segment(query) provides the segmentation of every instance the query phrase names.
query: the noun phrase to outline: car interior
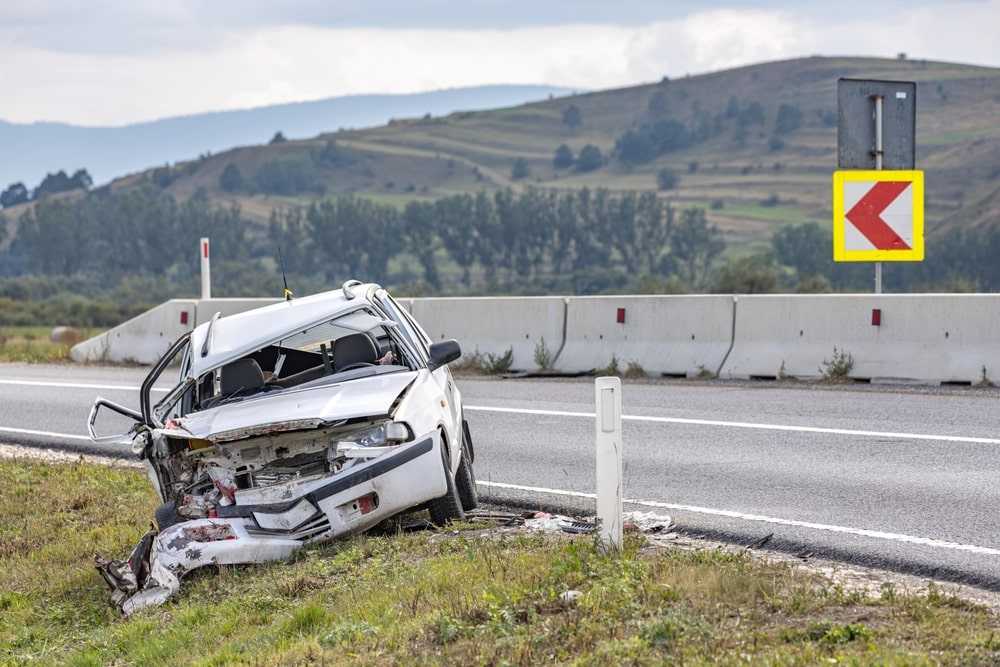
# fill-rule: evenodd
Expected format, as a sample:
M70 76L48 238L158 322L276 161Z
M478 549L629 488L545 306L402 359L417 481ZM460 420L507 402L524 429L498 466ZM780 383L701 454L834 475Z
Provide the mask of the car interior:
M393 323L369 316L368 320L356 317L345 323L342 318L323 323L253 352L204 375L198 383L198 409L206 409L266 392L278 391L311 383L326 384L415 368L404 348L395 341L389 330ZM357 331L358 325L367 326L374 321L379 323L365 331Z

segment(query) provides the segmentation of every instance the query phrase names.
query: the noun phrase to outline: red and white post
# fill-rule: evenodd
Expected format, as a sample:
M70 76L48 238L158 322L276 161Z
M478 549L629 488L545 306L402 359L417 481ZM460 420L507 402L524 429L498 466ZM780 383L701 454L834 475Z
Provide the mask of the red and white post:
M211 299L210 251L210 247L209 238L204 237L200 239L200 246L199 246L201 266L201 299Z

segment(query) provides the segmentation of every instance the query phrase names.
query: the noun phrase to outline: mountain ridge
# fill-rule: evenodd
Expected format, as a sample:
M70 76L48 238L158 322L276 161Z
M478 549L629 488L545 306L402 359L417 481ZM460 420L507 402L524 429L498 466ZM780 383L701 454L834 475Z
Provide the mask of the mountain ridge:
M0 145L22 158L14 164L0 162L0 189L10 183L20 181L31 187L49 172L87 167L97 184L157 165L192 159L202 154L265 141L279 130L288 138L307 137L342 127L368 127L382 124L397 116L450 113L457 110L491 108L516 104L570 92L568 88L544 85L498 84L444 89L415 93L393 94L357 94L228 110L216 110L154 119L119 125L88 126L56 121L21 123L0 119Z

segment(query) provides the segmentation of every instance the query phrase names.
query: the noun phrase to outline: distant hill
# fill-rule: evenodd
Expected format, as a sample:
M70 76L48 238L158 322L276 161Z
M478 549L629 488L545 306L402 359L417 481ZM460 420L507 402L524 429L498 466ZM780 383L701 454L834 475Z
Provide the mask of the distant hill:
M568 89L551 86L527 85L492 85L397 95L357 95L231 111L195 114L115 127L88 127L46 122L23 124L0 121L0 146L7 159L0 160L0 190L13 182L22 181L32 188L49 172L86 167L97 184L154 165L192 159L202 154L244 145L266 142L279 130L288 138L310 137L342 128L359 128L386 124L391 118L426 114L439 115L455 111L504 107L567 93Z
M1000 69L929 61L866 58L812 57L762 64L624 88L594 92L481 111L460 111L424 119L422 105L410 117L394 112L395 121L378 127L344 130L281 144L245 146L179 165L169 173L149 171L114 181L115 190L152 180L183 200L202 187L219 203L238 203L247 217L264 222L274 209L347 193L400 205L407 201L503 187L573 189L586 186L625 190L658 190L658 172L667 168L680 178L678 185L658 194L682 206L700 205L726 233L733 252L763 246L779 225L809 221L830 224L831 174L836 167L836 82L839 76L917 81L918 167L927 171L927 217L931 232L949 225L1000 223ZM576 156L587 143L598 147L604 158L593 171L554 167L553 155L565 143ZM245 187L223 190L220 177L229 166L231 175L238 171ZM569 107L577 107L580 123L575 128L565 122ZM279 122L258 131L265 142ZM136 150L138 157L155 166L157 160ZM626 149L635 159L623 160Z

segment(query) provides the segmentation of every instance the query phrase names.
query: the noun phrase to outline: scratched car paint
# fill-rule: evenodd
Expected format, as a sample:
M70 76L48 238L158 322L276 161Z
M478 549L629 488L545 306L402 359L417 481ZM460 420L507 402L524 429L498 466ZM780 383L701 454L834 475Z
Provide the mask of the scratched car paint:
M411 316L378 285L348 281L343 288L226 317L217 315L177 341L151 371L141 386L138 412L98 397L87 422L92 439L129 446L145 463L147 474L162 502L156 513L156 528L150 530L124 561L96 557L96 566L112 590L112 601L126 614L162 603L179 591L184 574L203 566L285 560L305 544L361 532L407 509L426 508L437 525L460 518L477 503L472 465L474 454L468 424L463 420L461 395L446 364L461 355L456 341L432 342ZM95 431L100 410L109 409L136 421L128 434L101 437ZM180 369L176 384L163 395L152 388L174 373L177 362Z

